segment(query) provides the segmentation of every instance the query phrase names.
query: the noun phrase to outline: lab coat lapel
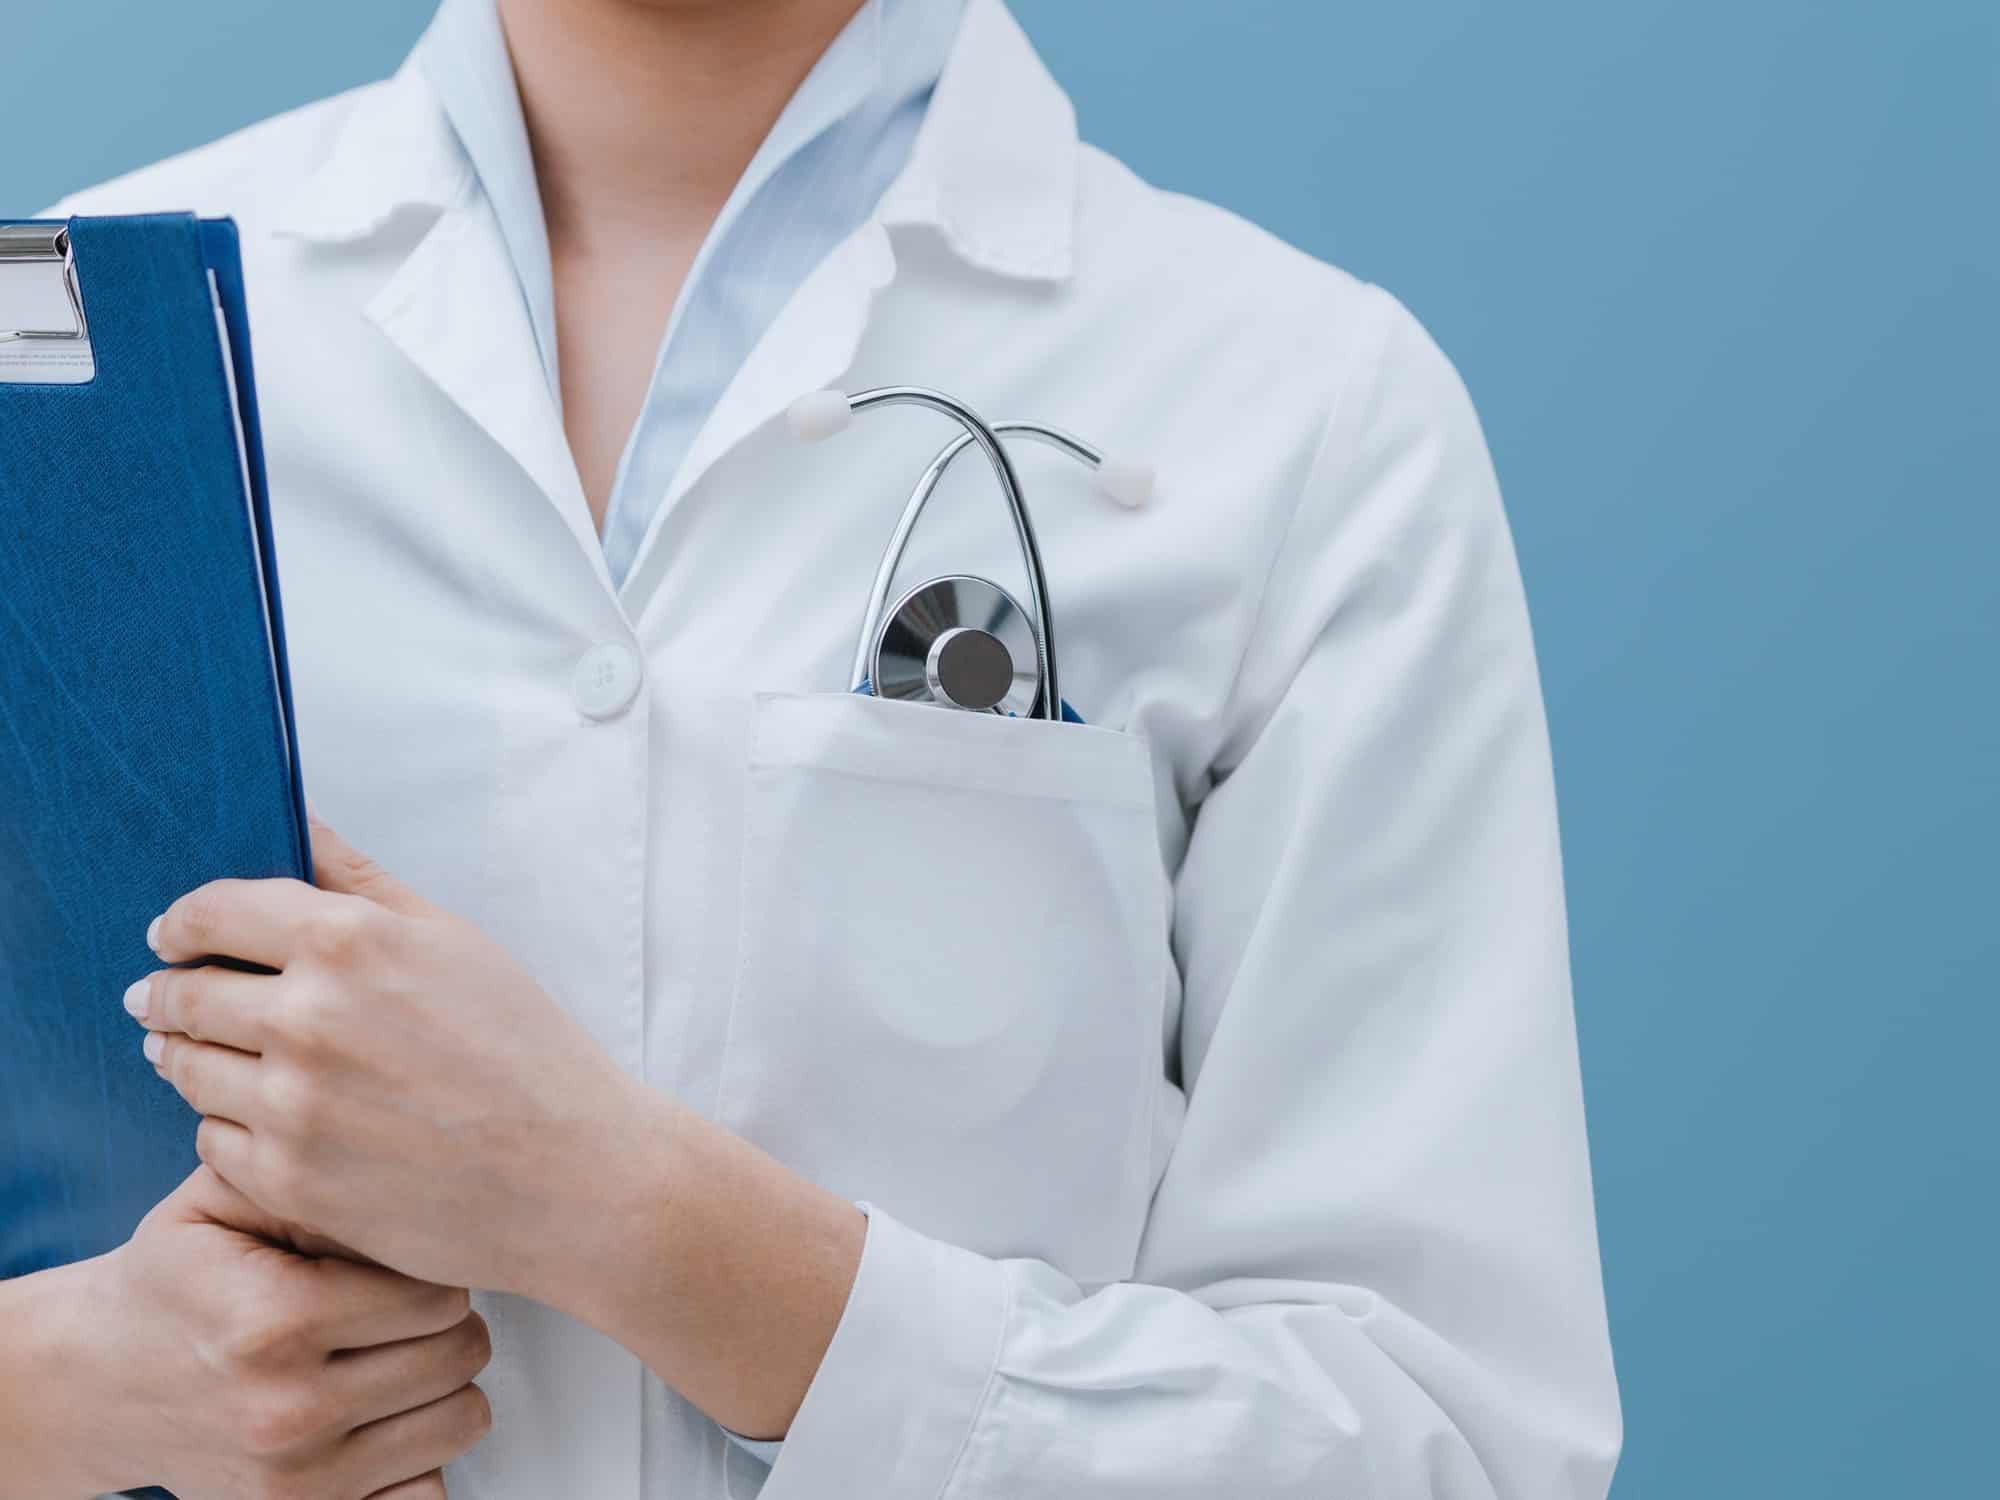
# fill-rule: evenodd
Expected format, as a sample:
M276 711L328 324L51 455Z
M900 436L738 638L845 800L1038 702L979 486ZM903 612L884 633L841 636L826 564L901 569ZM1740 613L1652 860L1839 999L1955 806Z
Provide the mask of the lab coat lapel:
M450 208L368 306L368 316L417 368L424 372L488 437L504 449L551 502L608 591L612 588L599 541L503 238L484 197L474 193Z
M639 600L649 588L658 540L668 514L710 467L743 440L784 412L799 396L837 383L854 362L876 294L893 279L897 262L886 229L872 218L839 246L807 278L766 331L712 409L650 521L625 584L626 598Z
M610 580L521 292L497 222L422 70L412 58L392 79L358 96L324 162L303 180L273 227L278 236L316 243L327 255L367 244L412 211L436 216L414 248L366 304L366 315L397 349L514 461L551 503L608 592Z

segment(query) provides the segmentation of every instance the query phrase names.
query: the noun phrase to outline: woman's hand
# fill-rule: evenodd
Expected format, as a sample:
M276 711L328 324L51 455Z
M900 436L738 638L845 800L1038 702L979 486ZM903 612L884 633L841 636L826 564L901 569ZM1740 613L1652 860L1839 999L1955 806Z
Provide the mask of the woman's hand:
M315 821L316 887L285 880L213 882L177 900L147 936L156 953L173 963L222 954L280 971L266 976L215 966L157 971L132 986L126 1004L149 1030L146 1054L203 1119L197 1141L202 1160L261 1206L410 1274L448 1284L500 1289L556 1300L555 1283L574 1276L622 1198L615 1175L642 1136L657 1133L671 1103L631 1080L505 951L470 924L421 900Z
M261 1206L402 1271L434 1281L514 1292L560 1309L624 1343L665 1381L723 1425L756 1436L784 1433L831 1339L859 1264L866 1223L856 1208L628 1075L494 942L468 923L423 901L315 822L316 888L290 880L214 882L176 901L148 938L170 962L227 954L280 972L260 975L212 966L159 971L136 984L126 1000L148 1029L147 1055L203 1118L197 1144L204 1161Z
M105 1491L157 1484L203 1500L258 1500L277 1493L327 1500L443 1500L440 1468L478 1443L491 1421L485 1397L471 1382L490 1356L487 1330L464 1293L342 1258L313 1258L279 1246L292 1233L203 1167L149 1213L126 1244L103 1257L31 1276L6 1288L17 1305L6 1342L23 1360L0 1384L23 1383L6 1404L31 1424L25 1458L8 1442L0 1496L40 1494L77 1483Z

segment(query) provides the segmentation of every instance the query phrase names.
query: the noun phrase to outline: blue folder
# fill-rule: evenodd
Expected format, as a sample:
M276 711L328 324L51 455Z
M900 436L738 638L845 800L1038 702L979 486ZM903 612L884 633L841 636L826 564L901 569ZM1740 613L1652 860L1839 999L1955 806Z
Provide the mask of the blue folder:
M216 877L308 876L310 865L237 237L233 223L174 215L72 220L58 243L96 373L84 384L12 384L0 360L0 1278L96 1255L125 1241L141 1217L194 1169L195 1117L140 1056L141 1032L120 1006L123 989L158 964L143 942L148 922L180 894ZM9 339L0 345L17 362L29 344Z

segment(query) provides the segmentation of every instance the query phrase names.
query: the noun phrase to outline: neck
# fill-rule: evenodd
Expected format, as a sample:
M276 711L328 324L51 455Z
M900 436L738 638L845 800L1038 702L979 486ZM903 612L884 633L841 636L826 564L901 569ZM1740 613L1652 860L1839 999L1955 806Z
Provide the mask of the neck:
M586 243L606 233L662 238L705 233L796 89L863 0L497 0L516 74L551 240Z

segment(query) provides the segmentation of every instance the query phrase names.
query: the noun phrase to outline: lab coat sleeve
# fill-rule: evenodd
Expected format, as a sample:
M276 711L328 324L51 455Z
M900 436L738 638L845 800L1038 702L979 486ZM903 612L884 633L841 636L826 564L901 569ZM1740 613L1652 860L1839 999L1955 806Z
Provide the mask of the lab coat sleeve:
M1399 303L1369 288L1355 330L1358 372L1332 397L1327 425L1271 572L1176 888L1174 942L1186 993L1176 1052L1187 1104L1132 1281L1088 1292L1043 1262L990 1259L917 1233L877 1209L846 1312L765 1488L765 1500L864 1494L891 1500L1291 1497L1583 1500L1606 1493L1621 1434L1597 1259L1572 1011L1549 748L1518 568L1482 436L1456 372Z

